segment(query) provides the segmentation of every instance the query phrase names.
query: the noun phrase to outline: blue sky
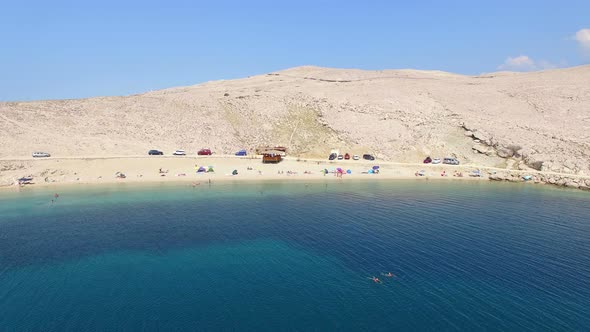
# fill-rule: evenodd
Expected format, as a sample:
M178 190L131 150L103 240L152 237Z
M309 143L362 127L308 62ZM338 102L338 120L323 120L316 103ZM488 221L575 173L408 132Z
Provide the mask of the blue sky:
M529 70L578 65L590 62L590 24L590 1L360 1L178 1L24 1L0 0L0 101L73 98L107 95L125 95L174 86L189 85L211 80L239 78L302 65L370 69L396 69L401 68L434 69L466 74L476 74L504 69Z

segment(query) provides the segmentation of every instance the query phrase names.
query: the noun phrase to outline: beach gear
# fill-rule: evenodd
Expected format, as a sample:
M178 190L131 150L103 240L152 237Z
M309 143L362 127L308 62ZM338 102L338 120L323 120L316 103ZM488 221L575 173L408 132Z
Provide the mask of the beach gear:
M233 170L232 175L238 175L238 171L237 170Z

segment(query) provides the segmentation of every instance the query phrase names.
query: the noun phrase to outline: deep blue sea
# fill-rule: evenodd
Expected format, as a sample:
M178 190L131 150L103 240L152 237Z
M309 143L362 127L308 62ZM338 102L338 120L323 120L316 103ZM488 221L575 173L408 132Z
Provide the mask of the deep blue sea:
M0 331L457 331L581 331L590 329L590 193L530 185L435 181L344 182L298 183L215 183L211 186L159 185L61 188L56 202L50 203L56 189L27 189L20 192L0 192ZM372 282L371 276L378 276L383 283ZM380 275L388 271L396 275L391 278Z

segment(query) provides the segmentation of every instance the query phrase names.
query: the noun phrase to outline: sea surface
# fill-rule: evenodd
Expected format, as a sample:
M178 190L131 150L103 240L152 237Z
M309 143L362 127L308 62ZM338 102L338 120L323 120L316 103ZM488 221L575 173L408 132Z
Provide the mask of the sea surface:
M20 192L0 192L0 331L335 331L588 331L590 327L590 193L530 185L435 181L393 181L345 182L212 183L193 187L185 185L129 185L43 189L27 189ZM383 283L371 281L376 275ZM391 271L395 277L382 276Z

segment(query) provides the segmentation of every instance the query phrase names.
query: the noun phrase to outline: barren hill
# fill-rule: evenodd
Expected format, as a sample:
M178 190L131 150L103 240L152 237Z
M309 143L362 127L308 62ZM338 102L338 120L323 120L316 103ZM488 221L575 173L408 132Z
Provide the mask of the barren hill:
M590 173L590 65L572 68L530 73L495 73L477 76L465 76L435 71L397 70L370 71L311 67L300 67L243 79L213 82L122 97L103 97L90 99L0 103L0 158L28 157L32 151L45 151L57 156L144 155L150 148L163 149L167 154L180 147L192 153L206 146L218 153L231 153L242 148L251 149L260 145L286 145L293 156L326 157L331 147L357 154L370 151L383 159L404 162L420 162L427 154L434 157L455 156L465 163L514 168L532 167L548 171L583 174Z

